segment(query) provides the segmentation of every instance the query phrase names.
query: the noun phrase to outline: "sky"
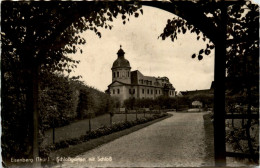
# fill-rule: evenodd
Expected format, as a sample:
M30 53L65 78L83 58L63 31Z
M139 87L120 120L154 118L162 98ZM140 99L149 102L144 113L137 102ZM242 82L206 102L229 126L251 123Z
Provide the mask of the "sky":
M192 34L188 32L185 35L179 34L177 40L173 42L169 39L164 40L157 38L163 31L168 19L176 18L176 15L154 7L143 6L144 13L137 18L133 16L130 17L130 21L124 25L120 15L112 23L113 27L112 30L106 29L99 29L102 35L101 39L91 31L85 31L80 35L86 39L86 44L79 47L83 50L83 54L77 53L72 58L82 61L81 62L71 75L82 75L81 81L82 79L86 84L104 92L112 81L112 73L111 68L113 63L117 58L117 52L122 44L122 48L125 52L125 57L130 63L131 71L138 70L145 76L153 76L158 77L167 76L177 91L195 90L204 89L209 89L214 77L214 49L209 56L205 56L200 62L197 58L192 60L191 55L194 53L198 53L200 49L205 48L208 41L198 40L196 38L196 34Z

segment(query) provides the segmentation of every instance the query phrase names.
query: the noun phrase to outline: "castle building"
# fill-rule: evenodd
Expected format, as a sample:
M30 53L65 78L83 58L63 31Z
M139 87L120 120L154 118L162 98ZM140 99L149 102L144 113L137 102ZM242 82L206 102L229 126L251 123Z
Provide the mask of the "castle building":
M115 60L111 69L112 71L112 82L108 87L108 92L111 96L119 98L121 102L129 98L134 98L138 99L143 98L148 98L155 99L156 97L164 95L165 96L171 97L175 97L176 94L175 89L167 77L160 77L144 76L139 70L131 71L131 67L129 61L124 57L125 53L121 47L120 45L120 48L118 52L117 51L118 58Z

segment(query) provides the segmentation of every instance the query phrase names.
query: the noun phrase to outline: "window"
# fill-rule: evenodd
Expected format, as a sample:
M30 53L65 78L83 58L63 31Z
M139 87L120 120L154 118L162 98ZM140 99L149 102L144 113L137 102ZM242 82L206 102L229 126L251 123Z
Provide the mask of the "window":
M129 89L129 94L131 94L131 89Z
M117 77L119 77L119 72L117 72Z
M144 89L142 89L142 93L144 94Z
M117 88L117 93L120 94L120 90L118 89Z
M171 91L169 91L170 96L171 95Z
M160 91L159 89L159 93L160 95Z
M155 94L157 94L157 90L155 90Z
M128 71L128 73L128 78L130 75Z
M151 90L151 94L153 94L153 90Z
M149 94L149 89L147 89L147 94Z
M113 72L113 78L117 77L116 76L115 72Z
M113 89L113 94L115 94L115 89Z
M135 94L135 89L133 89L133 94Z

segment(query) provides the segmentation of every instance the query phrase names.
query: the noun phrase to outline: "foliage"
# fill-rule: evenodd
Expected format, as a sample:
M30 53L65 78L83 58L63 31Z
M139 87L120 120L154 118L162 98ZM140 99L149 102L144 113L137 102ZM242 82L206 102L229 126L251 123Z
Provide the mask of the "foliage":
M212 107L213 105L213 96L214 95L205 93L206 94L197 94L184 96L172 97L174 98L164 96L160 96L155 99L151 99L147 98L143 99L134 99L130 98L125 100L124 102L124 106L128 109L143 108L158 109L156 110L163 109L178 109L189 108L191 105L193 101L199 101L203 103L203 106Z
M230 17L231 24L229 24L227 33L228 37L234 39L235 43L230 43L227 49L227 70L228 74L227 76L228 82L227 84L228 94L226 99L228 112L237 112L241 114L251 115L252 113L253 106L258 107L259 105L259 34L259 6L248 2L243 6L235 5L228 10ZM254 155L255 154L259 153L259 140L258 136L259 128L259 121L250 118L248 119L243 119L239 122L239 120L232 120L232 124L229 124L229 130L227 133L227 140L232 146L234 151L237 151L251 154L250 161L258 162ZM244 106L244 108L234 109L235 105L239 105ZM240 123L241 124L234 124L235 123ZM257 112L259 114L258 109Z
M214 43L222 43L226 44L226 54L225 59L226 67L226 76L227 110L232 109L235 104L241 104L247 108L241 112L250 116L252 114L251 109L252 105L258 105L259 103L259 54L259 6L249 1L238 1L234 2L220 1L201 1L187 3L187 8L192 9L197 9L196 13L192 10L184 10L178 9L178 4L175 10L179 12L179 17L168 21L164 30L160 36L163 40L170 37L173 42L177 39L177 35L181 33L185 34L187 31L197 34L197 40L201 39L205 41L207 36L210 40L205 49L201 49L197 54L193 54L192 58L197 58L202 61L204 55L209 55L214 47ZM232 133L226 141L233 144L234 150L240 149L240 152L250 153L254 162L258 161L252 156L258 152L256 146L259 146L258 142L255 137L252 137L252 128L259 124L259 122L255 122L249 118L246 122L246 124L236 128L239 133ZM242 144L236 143L233 139L243 139L246 138L246 143ZM221 34L226 34L226 41L218 41ZM230 97L234 98L238 102L231 102ZM198 17L191 17L192 14ZM235 128L229 128L234 130ZM245 145L247 149L245 151Z
M248 138L246 132L246 124L247 120L243 121L244 120L235 120L233 126L232 125L230 121L226 123L228 127L227 132L226 141L231 145L232 149L236 152L250 153L250 149L248 147ZM250 127L250 136L253 150L256 151L258 150L259 146L259 136L258 125L259 125L257 120L252 120Z
M189 106L191 103L190 98L185 96L179 97L175 97L173 98L164 96L160 96L155 99L146 98L142 99L132 99L132 98L124 100L124 106L129 109L142 108L147 108L159 110L160 109L171 109L175 108L176 110L177 105L185 105Z
M108 113L113 110L112 109L114 105L116 100L103 92L100 91L92 87L86 86L85 84L79 83L77 81L77 87L75 88L78 88L81 96L80 95L79 103L80 103L77 110L80 115L80 118L84 118L88 117L88 113L92 113L92 117L100 115L107 113Z
M63 76L59 76L53 75L52 78L46 78L45 80L52 80L50 81L46 81L42 87L40 94L39 100L40 102L39 106L40 110L40 119L42 127L42 131L46 130L53 126L58 127L66 125L75 120L80 119L101 115L105 113L109 113L112 109L115 100L108 95L98 90L88 86L83 83L78 81L74 81Z
M45 157L49 154L49 152L53 150L57 150L63 148L69 147L69 145L75 145L84 142L89 141L87 140L98 138L102 136L108 135L112 133L116 132L132 127L136 125L141 124L160 118L167 116L169 114L164 113L162 114L158 114L144 118L141 118L136 120L123 122L113 123L112 126L104 126L95 130L86 133L86 135L84 135L78 138L68 139L70 140L65 140L58 142L53 145L46 147L42 148L41 151L41 155Z
M124 101L124 106L128 109L129 109L133 110L136 105L136 99L134 98L130 98L125 100Z
M124 15L123 22L128 19L125 14L138 16L138 10L141 6L122 3L96 2L91 3L69 2L10 2L6 1L1 4L1 17L2 23L1 27L2 57L2 63L1 67L2 73L2 128L2 148L4 160L11 157L29 157L32 155L33 127L33 114L37 113L39 99L43 100L39 105L43 108L40 112L58 115L58 111L65 112L66 115L60 115L65 121L75 117L76 98L71 105L64 103L78 96L70 94L74 87L63 85L67 82L63 80L55 81L63 83L59 88L67 95L63 98L60 93L51 92L48 88L44 88L44 81L56 83L51 79L53 73L64 72L70 73L72 69L77 67L78 61L68 57L67 55L78 51L83 52L75 46L87 44L85 40L77 34L87 30L94 31L100 38L102 34L98 31L98 27L107 28L111 29L112 27L109 23L120 13ZM103 101L94 103L99 114L102 114L103 105L98 110L98 106ZM50 116L46 116L41 123L43 124L42 128L46 126L46 121ZM62 101L58 103L57 101L52 102L53 96ZM71 112L65 111L71 109ZM56 89L59 86L55 85ZM49 104L49 106L44 105Z
M82 119L82 118L86 117L88 113L87 111L92 108L90 107L93 103L94 102L90 99L89 94L86 89L81 88L79 92L79 102L77 110L78 116L78 118Z
M52 126L57 127L65 125L76 118L77 114L76 109L78 105L79 94L75 88L71 85L69 80L62 76L58 76L54 75L50 78L45 78L44 85L42 85L42 89L40 90L39 97L40 120L42 127L42 131L44 131Z

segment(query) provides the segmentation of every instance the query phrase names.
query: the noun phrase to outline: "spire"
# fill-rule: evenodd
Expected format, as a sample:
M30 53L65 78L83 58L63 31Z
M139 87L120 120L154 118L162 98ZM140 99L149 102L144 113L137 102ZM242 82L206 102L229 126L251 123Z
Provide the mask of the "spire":
M124 57L125 52L123 51L122 46L121 44L120 47L120 48L117 53L118 57L118 58L123 57Z

